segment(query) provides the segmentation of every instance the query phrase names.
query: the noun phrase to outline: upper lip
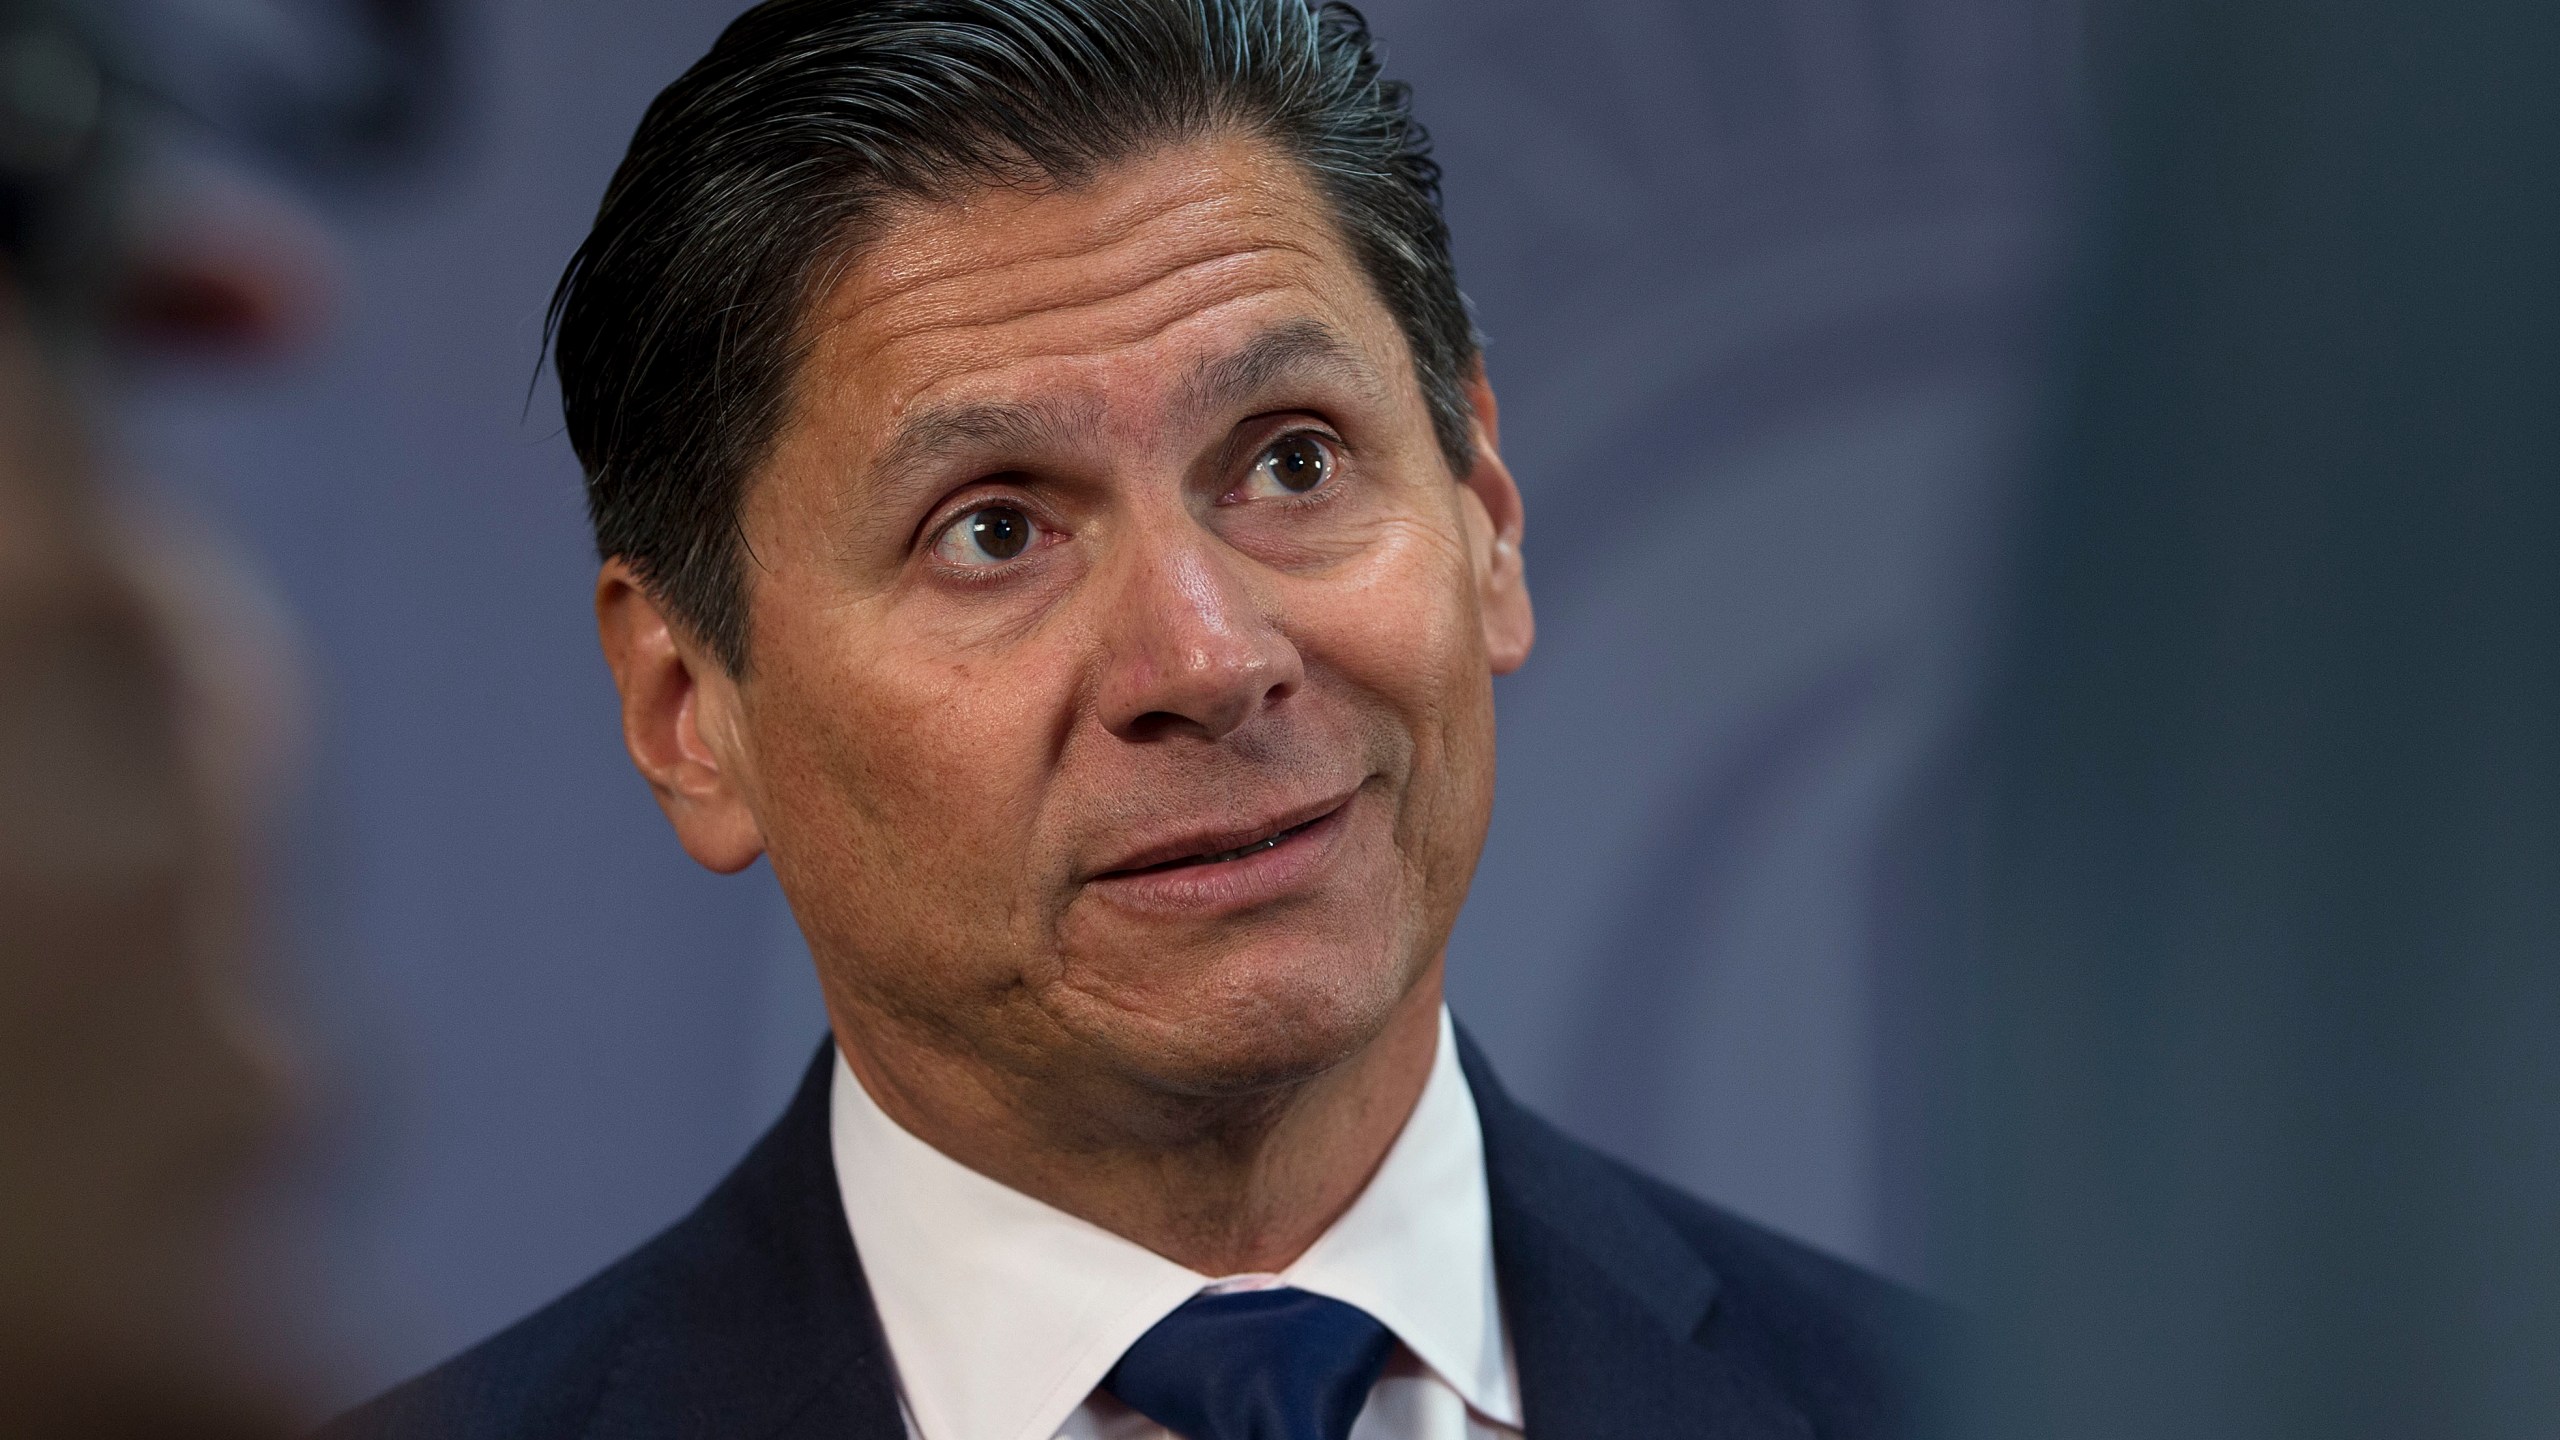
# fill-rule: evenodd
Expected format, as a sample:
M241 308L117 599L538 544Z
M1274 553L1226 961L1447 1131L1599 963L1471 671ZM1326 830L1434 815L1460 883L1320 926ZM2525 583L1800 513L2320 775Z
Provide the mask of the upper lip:
M1283 810L1276 810L1255 821L1241 824L1226 822L1198 825L1141 843L1093 872L1093 878L1107 878L1180 861L1221 854L1250 846L1323 818L1346 805L1359 788L1355 787Z

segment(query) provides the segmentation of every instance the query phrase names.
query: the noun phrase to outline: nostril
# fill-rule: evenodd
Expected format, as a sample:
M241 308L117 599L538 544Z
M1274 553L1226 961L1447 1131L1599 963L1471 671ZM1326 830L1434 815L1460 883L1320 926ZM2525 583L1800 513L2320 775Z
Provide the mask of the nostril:
M1142 713L1126 724L1127 739L1138 741L1157 739L1179 730L1199 728L1195 722L1175 712L1159 710Z

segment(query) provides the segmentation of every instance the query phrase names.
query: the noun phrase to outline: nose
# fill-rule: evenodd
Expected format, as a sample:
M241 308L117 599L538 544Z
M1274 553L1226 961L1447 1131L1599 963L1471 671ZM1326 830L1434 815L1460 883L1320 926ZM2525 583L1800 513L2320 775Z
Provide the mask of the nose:
M1216 740L1232 733L1303 684L1304 662L1245 576L1241 559L1195 527L1183 526L1174 535L1134 536L1120 557L1118 582L1104 589L1105 666L1098 695L1101 720L1112 734L1133 743L1186 734Z

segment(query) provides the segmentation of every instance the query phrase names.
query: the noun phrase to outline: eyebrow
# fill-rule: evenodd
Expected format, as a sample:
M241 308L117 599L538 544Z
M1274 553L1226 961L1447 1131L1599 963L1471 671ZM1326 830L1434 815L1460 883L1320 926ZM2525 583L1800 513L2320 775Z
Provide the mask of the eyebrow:
M907 420L873 463L873 473L893 480L957 452L1002 450L1021 452L1061 447L1066 438L1097 423L1100 408L1085 401L1066 405L1039 403L984 403L931 408Z
M929 409L909 418L875 460L872 473L888 479L906 475L953 454L974 451L1030 452L1067 446L1073 436L1099 423L1100 406L1091 400L1068 403L974 403ZM1354 346L1328 324L1306 318L1274 326L1228 354L1202 361L1179 390L1177 404L1190 413L1222 409L1247 399L1291 375L1314 370L1329 371L1375 397L1388 388Z
M1265 331L1229 355L1201 363L1182 390L1181 404L1193 412L1219 409L1250 397L1289 375L1311 370L1327 370L1354 382L1372 395L1381 395L1387 390L1375 371L1350 342L1330 326L1311 318L1284 323Z

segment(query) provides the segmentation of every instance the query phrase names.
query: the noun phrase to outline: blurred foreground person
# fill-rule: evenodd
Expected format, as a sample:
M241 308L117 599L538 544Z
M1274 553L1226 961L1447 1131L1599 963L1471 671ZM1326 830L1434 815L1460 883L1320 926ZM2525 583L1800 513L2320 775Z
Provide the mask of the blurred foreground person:
M285 1434L284 1410L242 1342L226 1267L231 1209L276 1129L284 1095L277 1049L246 1001L252 957L254 840L283 776L296 714L278 635L215 552L107 495L91 425L105 362L142 349L205 357L260 356L305 328L316 283L311 241L281 214L173 206L147 192L137 135L141 106L184 90L113 43L117 16L166 42L147 5L89 8L0 0L0 1436L12 1440L186 1440ZM289 88L269 86L260 104L308 120ZM198 35L225 11L196 7Z
M1006 1440L1494 1440L1513 1435L1872 1439L1901 1433L1923 1301L1601 1157L1511 1101L1443 1008L1444 950L1487 832L1494 785L1493 681L1530 655L1522 505L1454 270L1427 143L1355 11L1297 0L777 0L751 11L651 107L561 292L557 363L604 561L595 603L632 757L690 855L723 873L769 858L818 964L834 1031L782 1121L694 1215L552 1308L349 1418L347 1436Z
M242 1365L220 1345L226 1211L277 1117L272 1057L239 999L248 923L243 858L254 806L243 757L258 750L200 646L143 578L137 548L102 509L70 403L33 352L22 295L0 283L0 1054L0 1435L24 1437L257 1433L249 1398L233 1390Z
M274 726L235 642L210 630L209 595L185 587L212 572L203 556L153 554L100 493L79 406L36 336L37 314L64 299L24 286L31 265L0 276L0 771L0 1434L18 1437L256 1433L249 1399L233 1390L243 1366L219 1344L226 1211L277 1117L272 1057L240 1003L249 924L245 859Z

